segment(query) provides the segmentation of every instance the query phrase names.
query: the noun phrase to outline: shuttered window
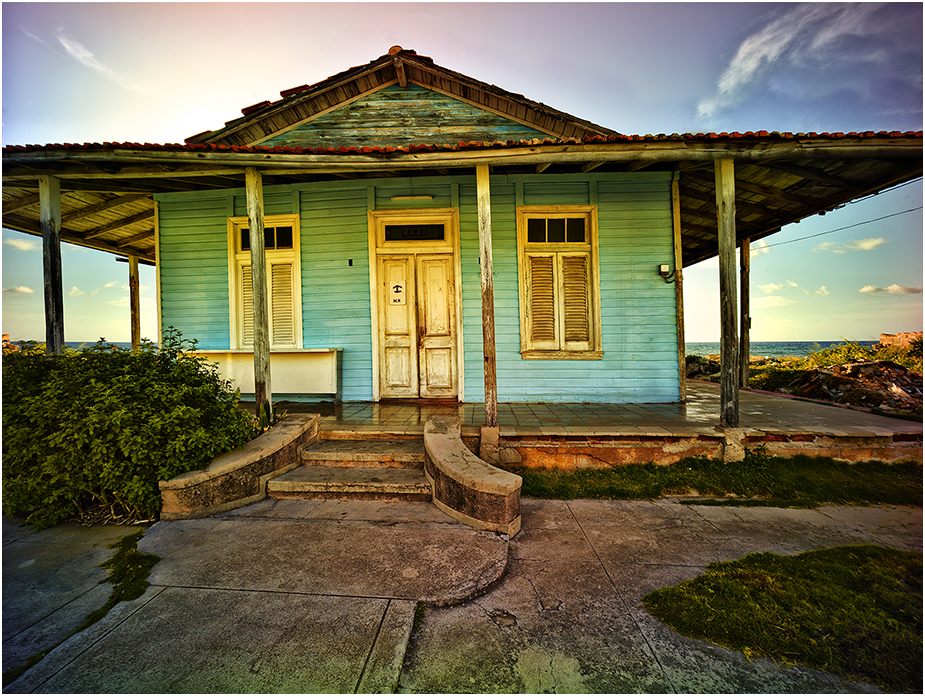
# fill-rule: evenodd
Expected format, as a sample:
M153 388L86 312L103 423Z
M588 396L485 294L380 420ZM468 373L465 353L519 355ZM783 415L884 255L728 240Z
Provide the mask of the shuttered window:
M524 358L569 359L601 359L599 326L600 318L596 268L597 238L593 206L557 206L553 207L523 207L518 209L518 238L520 263L521 321L521 352Z
M299 281L300 277L298 251L298 218L294 216L267 216L265 228L268 312L271 349L301 348L301 305ZM252 349L254 341L253 293L248 224L247 218L231 218L229 224L230 264L232 320L231 332L233 348Z

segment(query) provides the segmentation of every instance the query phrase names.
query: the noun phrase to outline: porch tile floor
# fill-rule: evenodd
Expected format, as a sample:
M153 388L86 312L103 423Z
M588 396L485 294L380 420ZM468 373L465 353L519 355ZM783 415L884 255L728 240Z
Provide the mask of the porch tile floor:
M691 435L715 433L719 423L720 403L719 386L712 383L689 381L686 404L498 403L498 418L502 436L555 435L591 436L618 435ZM922 433L922 423L886 417L860 411L751 391L740 391L740 428L787 433L886 436L896 433ZM409 402L279 403L277 407L291 413L320 413L322 431L344 431L365 434L381 433L410 435L422 433L426 421L433 415L458 415L463 433L475 434L485 420L484 403L447 403L424 401L418 403Z

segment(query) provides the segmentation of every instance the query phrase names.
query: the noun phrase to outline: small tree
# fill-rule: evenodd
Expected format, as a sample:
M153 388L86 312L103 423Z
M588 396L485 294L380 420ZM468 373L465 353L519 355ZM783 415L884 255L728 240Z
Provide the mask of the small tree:
M30 349L3 355L3 513L23 517L40 528L50 526L97 506L110 506L115 514L139 520L155 516L161 507L158 482L204 466L215 456L245 443L256 434L253 419L238 406L239 395L206 359L187 354L197 342L183 339L179 331L170 326L159 348L145 341L138 353L104 342L50 358Z

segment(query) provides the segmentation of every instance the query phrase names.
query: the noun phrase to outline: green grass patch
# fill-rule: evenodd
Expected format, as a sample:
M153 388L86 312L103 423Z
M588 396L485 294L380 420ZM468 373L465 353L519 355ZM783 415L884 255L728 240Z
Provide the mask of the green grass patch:
M921 693L923 684L922 661L922 555L874 546L838 547L789 557L770 553L751 554L737 561L711 564L703 575L674 587L657 590L645 596L642 601L652 615L683 635L708 641L752 655L762 655L787 664L798 664L839 674L853 680L870 682L890 692Z
M564 470L508 466L509 470L523 477L521 494L526 497L569 500L581 498L651 500L673 495L688 495L695 492L701 496L724 499L725 504L743 504L743 498L751 503L784 507L814 507L824 504L859 505L888 504L922 506L922 464L911 462L888 464L880 462L852 463L839 462L829 458L798 456L785 458L771 457L759 452L749 452L743 462L724 462L703 457L691 457L670 465L634 464L603 469Z

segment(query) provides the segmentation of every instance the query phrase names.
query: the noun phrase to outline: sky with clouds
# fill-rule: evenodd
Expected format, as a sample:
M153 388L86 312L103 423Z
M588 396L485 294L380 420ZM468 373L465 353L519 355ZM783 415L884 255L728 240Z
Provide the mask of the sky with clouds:
M836 132L922 129L922 5L918 3L144 3L2 3L2 144L111 141L172 143L235 118L243 106L277 98L281 90L318 81L350 67L372 61L396 44L433 58L440 65L621 132L631 134L741 131ZM883 332L922 330L922 185L921 180L790 226L752 247L752 341L875 339ZM65 336L67 341L129 340L128 267L108 255L64 244ZM44 339L41 244L39 239L4 229L2 247L3 331L15 339ZM715 341L719 338L717 265L714 259L685 270L685 315L688 341ZM153 268L141 267L142 335L157 336Z

